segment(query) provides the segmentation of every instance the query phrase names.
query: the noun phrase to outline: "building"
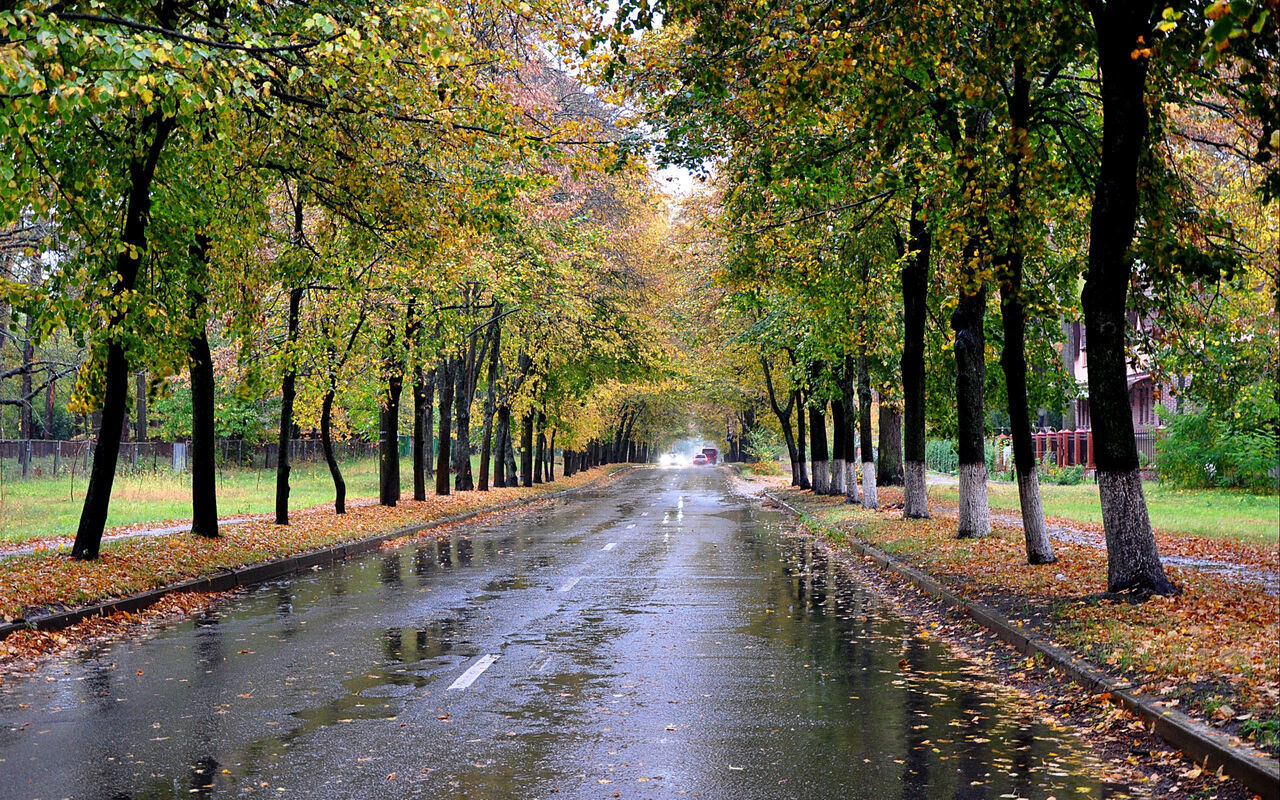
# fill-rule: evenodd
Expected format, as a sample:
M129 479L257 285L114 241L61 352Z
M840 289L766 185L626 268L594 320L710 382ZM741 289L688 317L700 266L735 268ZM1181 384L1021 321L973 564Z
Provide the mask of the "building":
M1178 388L1185 388L1189 379L1177 378L1177 386L1171 383L1158 384L1151 373L1147 355L1139 354L1135 362L1129 362L1127 378L1131 410L1135 432L1140 433L1152 431L1162 426L1158 410L1162 405L1169 413L1176 410ZM1080 389L1081 397L1072 401L1063 423L1064 429L1088 430L1092 428L1087 393L1087 358L1088 344L1083 322L1063 322L1063 329L1066 336L1062 351L1065 366ZM1130 325L1140 331L1144 323L1134 312L1128 315Z

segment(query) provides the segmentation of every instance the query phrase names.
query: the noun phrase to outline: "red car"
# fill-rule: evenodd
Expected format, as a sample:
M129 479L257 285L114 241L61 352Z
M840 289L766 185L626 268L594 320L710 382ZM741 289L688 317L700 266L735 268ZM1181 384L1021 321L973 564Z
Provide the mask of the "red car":
M704 448L701 454L706 457L706 463L713 465L717 465L718 455L718 451L714 448Z

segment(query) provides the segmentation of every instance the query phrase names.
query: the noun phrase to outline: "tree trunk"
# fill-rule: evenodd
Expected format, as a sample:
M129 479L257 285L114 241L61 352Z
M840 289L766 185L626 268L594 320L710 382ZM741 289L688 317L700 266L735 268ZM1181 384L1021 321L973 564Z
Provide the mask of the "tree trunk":
M792 475L791 485L799 486L800 475L796 442L790 420L796 401L796 392L791 392L788 396L788 402L785 409L780 406L772 379L771 370L768 360L761 354L759 358L765 379L767 393L771 408L780 425L787 449Z
M1046 528L1035 461L1027 387L1025 344L1025 309L1022 296L1024 252L1021 242L1022 189L1021 185L1022 149L1016 146L1011 157L1012 165L1008 198L1013 235L1008 253L1000 263L1000 297L1004 338L1000 359L1006 382L1008 406L1027 558L1029 564L1048 564L1056 561ZM1025 144L1030 112L1030 83L1026 77L1023 63L1020 58L1014 64L1014 80L1010 108L1015 141Z
M963 277L959 302L950 323L955 335L956 386L959 456L959 505L958 538L984 537L991 532L986 480L983 394L985 375L985 338L983 326L987 293L986 286L976 274L977 249L971 244L965 252L966 269Z
M192 335L189 344L190 385L192 402L191 469L192 501L192 534L212 538L218 535L217 489L216 482L215 381L211 351L205 324L201 323L196 333ZM140 416L145 416L145 411L141 411Z
M846 461L845 470L845 499L848 504L859 503L859 496L857 466L859 460L857 446L857 427L859 420L856 399L857 386L856 381L857 368L855 358L851 355L846 355L841 377L843 423L836 435L842 439Z
M35 319L33 314L27 314L25 337L22 353L21 395L19 436L24 442L19 445L19 456L22 478L29 477L30 462L29 447L25 442L35 438L33 401L34 387L34 352Z
M832 434L831 447L832 452L830 494L845 496L847 489L846 482L846 462L844 429L845 425L843 395L831 400L830 407L832 426Z
M1103 115L1101 156L1090 223L1088 265L1082 298L1088 345L1088 387L1097 474L1108 555L1108 590L1133 594L1171 594L1177 591L1164 572L1151 528L1142 487L1128 395L1125 354L1127 328L1125 312L1133 264L1130 253L1139 202L1138 187L1140 163L1145 152L1148 124L1145 87L1148 58L1132 56L1139 40L1151 42L1152 1L1148 0L1125 2L1110 0L1091 5L1097 35Z
M93 464L72 552L74 558L87 560L97 558L106 521L115 474L127 401L129 364L117 330L123 322L122 312L114 312L107 325L108 337L104 370L104 392L101 424L95 448ZM114 298L123 298L134 289L140 263L147 246L146 230L151 203L150 192L159 158L168 137L176 126L176 119L156 110L141 122L141 132L155 131L146 153L131 159L129 166L130 184L121 241L128 246L121 248L116 257L116 280L112 288Z
M450 410L453 403L453 391L454 381L452 371L453 359L445 357L437 368L437 384L440 413L438 439L438 448L435 481L435 495L446 496L450 494L450 460L451 426Z
M486 394L483 412L481 452L479 466L479 491L489 491L489 470L490 466L498 374L501 330L498 321L493 321L494 330L493 339L488 355L488 365L486 379ZM495 485L502 485L495 480Z
M399 440L399 421L400 403L403 381L403 377L394 367L387 380L387 389L381 413L380 427L382 431L380 454L379 504L384 506L395 507L401 497Z
M413 500L423 502L426 498L426 470L430 455L426 450L426 444L429 437L429 423L426 418L426 411L430 396L427 387L434 379L434 374L426 373L419 366L415 371L415 377L413 385L413 427L412 431L413 483Z
M805 394L802 390L796 389L797 407L797 448L799 472L798 486L802 489L812 489L808 472L806 454L807 449L806 434L806 417Z
M293 425L293 413L296 394L296 382L297 370L294 349L298 337L300 322L300 307L304 291L301 287L290 288L287 324L287 328L281 396L281 414L277 443L278 447L276 477L275 524L289 525L289 496L290 492L289 477L291 467L289 448Z
M493 487L500 488L507 486L506 456L507 438L509 436L510 410L508 406L500 406L497 411L497 422L495 427L494 442L495 454L493 466Z
M811 402L808 410L811 445L810 449L812 469L812 486L815 494L830 494L829 458L826 425L821 404Z
M135 425L134 438L138 443L148 440L148 415L146 370L137 370L134 375L135 381Z
M537 428L533 475L533 484L540 484L544 483L545 466L545 454L547 443L545 427L546 419L544 412L539 411L536 418L536 430Z
M931 236L918 201L913 201L904 262L900 275L904 309L904 346L901 362L904 402L903 435L904 479L904 519L923 519L930 517L927 497L925 459L925 341L926 308L931 242Z
M871 413L872 407L872 396L869 377L868 360L866 353L867 348L865 342L859 345L857 386L858 390L859 424L859 437L861 441L862 501L863 508L874 509L878 508L878 498L876 482L875 453L873 442Z
M533 467L533 435L534 417L532 412L527 412L522 419L521 442L521 458L520 469L521 485L525 487L531 487L534 483L532 471Z
M545 462L546 468L546 482L550 483L555 481L555 443L556 431L553 427L549 439Z
M879 416L879 445L877 465L877 485L882 486L888 485L895 486L903 485L902 417L898 409L892 403L887 403L882 395L878 400Z
M468 491L474 488L470 457L470 411L472 398L470 391L470 371L474 356L475 342L473 337L467 355L460 359L455 366L455 437L452 458L455 473L454 488L460 491Z
M436 473L435 468L435 396L437 385L436 369L440 368L438 364L426 377L424 409L424 421L423 425L424 433L423 441L424 457L424 478L433 481Z
M47 382L45 404L44 438L50 440L58 438L55 432L56 388L56 379L50 377Z
M510 418L510 410L507 408L507 418L505 428L504 460L506 465L506 473L505 486L514 487L519 485L517 464Z
M345 503L346 491L346 485L337 459L334 450L332 439L332 409L335 398L336 389L331 385L322 400L321 419L321 430L322 446L326 462L333 480L335 493L334 500L335 514L341 515L346 513Z

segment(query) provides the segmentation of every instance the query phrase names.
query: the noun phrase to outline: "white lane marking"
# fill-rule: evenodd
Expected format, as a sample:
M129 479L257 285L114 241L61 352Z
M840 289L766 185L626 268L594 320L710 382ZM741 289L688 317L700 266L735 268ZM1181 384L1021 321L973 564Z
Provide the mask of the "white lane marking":
M462 690L470 687L500 656L496 654L487 654L481 657L449 686L447 690Z
M572 590L582 579L582 577L574 577L561 586L558 591L562 593Z
M607 544L601 549L604 551L610 551L617 547L618 542L611 542Z
M627 528L628 530L633 529L637 526L635 524L631 524L627 526Z

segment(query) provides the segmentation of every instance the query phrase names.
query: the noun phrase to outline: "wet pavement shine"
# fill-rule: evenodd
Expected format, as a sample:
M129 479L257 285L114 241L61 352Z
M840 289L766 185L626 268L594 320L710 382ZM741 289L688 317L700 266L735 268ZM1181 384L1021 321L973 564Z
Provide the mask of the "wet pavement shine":
M786 518L730 493L721 469L641 469L543 510L456 531L447 539L427 539L256 588L195 619L60 661L0 688L0 798L304 797L309 798L905 798L1094 798L1118 796L1095 778L1100 768L1073 733L1041 724L1014 696L899 617L833 563L810 538L792 534Z

